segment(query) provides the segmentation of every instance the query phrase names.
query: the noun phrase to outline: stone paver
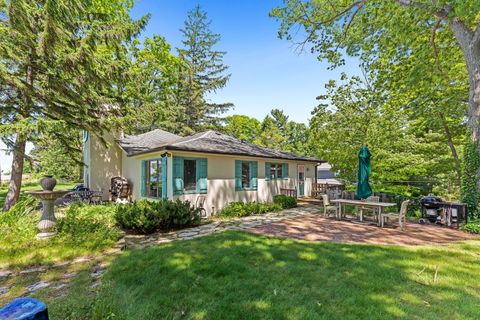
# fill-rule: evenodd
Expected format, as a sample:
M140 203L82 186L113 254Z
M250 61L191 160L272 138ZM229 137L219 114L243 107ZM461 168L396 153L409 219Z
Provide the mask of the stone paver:
M29 292L33 292L38 290L44 288L51 286L52 285L48 282L44 281L40 281L40 282L35 283L27 287L27 289Z
M456 241L472 239L480 239L480 237L455 229L432 225L422 225L414 223L408 223L406 228L403 232L400 228L386 227L388 228L380 228L375 225L359 223L331 218L326 218L319 214L308 214L301 217L294 218L254 227L247 230L251 232L266 235L292 238L311 241L323 241L346 242L377 244L414 245L427 245L447 243Z
M79 257L72 260L56 263L50 266L33 267L21 270L10 270L6 269L0 270L0 279L5 278L13 277L19 275L23 275L33 273L38 273L45 272L51 269L65 267L74 264L82 263L86 263L98 260L99 256L85 256L83 257ZM125 239L122 239L118 241L115 247L105 250L101 255L105 256L116 255L126 248Z
M126 247L130 248L139 249L145 247L181 240L189 240L228 230L243 230L248 231L252 228L276 222L294 218L317 212L319 209L312 207L299 207L278 212L269 213L262 215L256 215L233 219L216 221L211 223L187 229L166 233L158 233L146 236L138 235L129 235L125 236Z
M7 294L10 291L11 287L12 286L6 286L4 287L0 287L0 296Z

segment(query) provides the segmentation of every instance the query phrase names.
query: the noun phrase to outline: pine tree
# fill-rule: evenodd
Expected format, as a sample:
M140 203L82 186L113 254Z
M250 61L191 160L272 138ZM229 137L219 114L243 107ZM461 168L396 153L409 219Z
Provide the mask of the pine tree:
M178 93L180 95L179 102L185 106L183 122L188 129L194 132L198 131L206 127L216 126L220 120L217 116L225 112L234 106L232 103L213 103L208 101L206 95L210 93L214 93L225 87L231 75L226 73L228 67L223 62L223 58L226 52L214 50L214 46L220 41L220 35L212 32L210 28L211 21L208 20L206 12L201 9L200 6L196 6L193 10L189 11L183 29L180 30L184 37L183 44L183 48L177 48L180 58L186 62L186 66L182 76L183 80L182 85Z
M88 130L100 134L109 124L105 120L106 106L116 105L117 100L115 96L112 81L117 72L119 62L116 55L117 49L122 46L124 41L135 36L146 23L147 18L143 18L136 22L130 19L128 11L132 3L117 0L101 1L71 0L0 0L0 135L12 151L13 157L10 186L5 201L4 210L8 210L18 199L21 187L26 143L32 135L37 135L52 123L59 122L74 128Z

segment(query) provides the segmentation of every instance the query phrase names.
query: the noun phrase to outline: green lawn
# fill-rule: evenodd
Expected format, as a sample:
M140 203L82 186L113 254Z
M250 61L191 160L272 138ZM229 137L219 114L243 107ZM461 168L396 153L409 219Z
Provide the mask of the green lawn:
M479 314L480 296L480 242L463 243L441 247L406 247L332 243L317 243L271 238L240 232L228 232L188 241L177 242L148 249L128 252L115 260L103 280L102 288L96 297L90 297L92 306L88 318L100 319L349 319L477 319ZM69 299L85 299L69 296L58 302L60 306L72 304ZM51 309L53 315L57 314L56 303L52 300Z

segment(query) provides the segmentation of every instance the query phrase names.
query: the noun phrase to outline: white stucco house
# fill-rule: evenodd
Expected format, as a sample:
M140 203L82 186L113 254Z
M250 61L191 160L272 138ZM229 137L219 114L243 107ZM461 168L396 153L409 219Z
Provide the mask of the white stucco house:
M157 199L162 198L188 200L195 204L199 196L203 198L205 209L210 216L232 201L271 201L274 195L282 193L280 189L294 189L298 197L310 196L316 173L316 166L324 162L317 159L262 147L213 131L208 131L190 136L183 137L159 129L135 136L120 136L108 135L103 138L109 143L106 147L97 136L86 134L84 138L84 184L92 190L101 190L105 199L109 198L110 178L117 176L124 176L132 186L132 199Z

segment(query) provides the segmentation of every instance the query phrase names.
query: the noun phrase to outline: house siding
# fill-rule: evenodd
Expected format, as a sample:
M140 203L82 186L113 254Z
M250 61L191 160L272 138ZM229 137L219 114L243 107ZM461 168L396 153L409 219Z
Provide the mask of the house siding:
M120 176L124 171L122 165L123 152L115 141L115 136L111 134L105 134L104 139L107 144L106 147L99 138L94 135L90 134L84 145L84 157L85 161L84 174L84 182L86 186L93 190L102 191L102 196L103 200L108 200L110 195L109 193L110 187L110 179L115 176Z
M203 153L183 152L170 152L167 168L168 176L168 198L175 199L187 200L194 204L197 200L198 196L206 196L204 207L209 215L214 214L220 210L230 202L240 201L247 202L254 201L261 202L272 201L274 195L280 194L280 188L295 188L297 183L297 165L301 164L306 166L305 179L305 197L311 194L312 185L315 175L315 164L310 162L294 161L275 159L266 159L251 157L220 155L215 155ZM172 157L194 157L207 159L207 194L189 194L173 195L172 191L172 175L173 171L172 167L173 161L171 161ZM239 191L235 191L235 160L256 161L258 164L258 185L257 190ZM165 152L160 152L134 157L127 157L125 153L123 155L122 167L123 175L131 182L133 189L133 198L137 199L141 198L140 194L141 186L141 160L157 158ZM265 180L265 162L276 163L288 163L289 167L288 174L288 178L281 179Z

